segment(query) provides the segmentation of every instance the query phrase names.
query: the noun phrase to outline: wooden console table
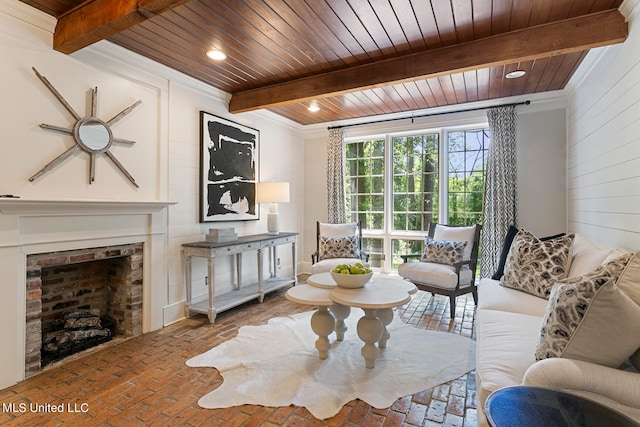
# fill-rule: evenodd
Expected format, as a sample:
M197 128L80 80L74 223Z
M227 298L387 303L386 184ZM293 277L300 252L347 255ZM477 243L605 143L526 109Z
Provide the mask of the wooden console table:
M207 314L210 322L213 323L217 313L231 308L256 298L262 302L265 294L291 284L297 284L297 252L296 248L298 233L280 233L276 235L264 234L244 236L230 242L216 243L208 241L202 241L182 244L182 259L184 278L186 286L187 299L185 309L185 316L189 317L193 313ZM234 255L237 273L237 280L232 291L215 297L215 284L214 257ZM192 286L192 257L206 258L208 267L208 300L193 303ZM285 244L292 244L293 276L281 278L277 276L277 254L276 247ZM257 251L258 282L242 286L242 252ZM268 249L269 254L270 278L263 279L263 249Z

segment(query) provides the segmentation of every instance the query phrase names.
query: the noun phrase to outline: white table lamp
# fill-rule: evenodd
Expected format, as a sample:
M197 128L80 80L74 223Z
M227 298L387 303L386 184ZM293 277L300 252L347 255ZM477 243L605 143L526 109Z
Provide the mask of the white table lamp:
M261 182L257 184L257 203L270 203L267 225L268 233L271 234L279 234L279 220L277 203L286 203L290 201L289 190L289 182Z

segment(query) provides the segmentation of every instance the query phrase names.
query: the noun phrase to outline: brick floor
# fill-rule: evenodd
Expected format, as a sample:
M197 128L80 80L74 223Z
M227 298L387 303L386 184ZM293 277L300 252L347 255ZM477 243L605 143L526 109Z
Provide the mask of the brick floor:
M47 370L12 387L0 391L0 426L54 426L66 424L77 426L264 426L465 426L476 426L476 392L473 372L445 384L397 400L390 408L376 409L359 400L351 401L334 417L319 421L303 408L293 406L276 408L248 405L226 409L213 410L200 408L196 403L199 398L221 384L222 378L214 368L187 368L185 361L235 336L240 326L262 324L272 317L307 311L310 307L292 303L284 298L285 289L268 295L263 303L251 302L219 314L214 325L208 324L205 316L198 315L153 332L106 347ZM450 318L447 298L419 291L410 303L396 311L403 321L419 328L452 332L473 338L475 309L471 296L458 297L455 320ZM34 412L30 406L37 404L44 405Z

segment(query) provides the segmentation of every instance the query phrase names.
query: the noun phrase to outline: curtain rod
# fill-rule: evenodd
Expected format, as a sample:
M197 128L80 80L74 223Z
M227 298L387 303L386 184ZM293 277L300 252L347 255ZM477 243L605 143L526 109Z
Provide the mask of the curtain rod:
M358 123L336 126L332 126L328 127L328 130L337 129L356 126L363 126L373 124L411 119L411 120L428 117L458 113L475 111L501 107L512 106L527 105L531 104L531 100L527 100L522 102L514 103L503 104L486 107L480 107L460 110L426 114L417 116L403 117L399 118L385 119L375 121L371 121L362 123Z

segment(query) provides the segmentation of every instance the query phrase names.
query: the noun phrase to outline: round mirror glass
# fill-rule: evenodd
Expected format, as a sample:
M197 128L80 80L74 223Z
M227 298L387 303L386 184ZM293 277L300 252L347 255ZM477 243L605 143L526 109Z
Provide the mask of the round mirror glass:
M112 134L107 124L96 118L87 118L78 122L77 129L77 142L86 150L90 152L101 152L106 150L110 145L112 141Z

